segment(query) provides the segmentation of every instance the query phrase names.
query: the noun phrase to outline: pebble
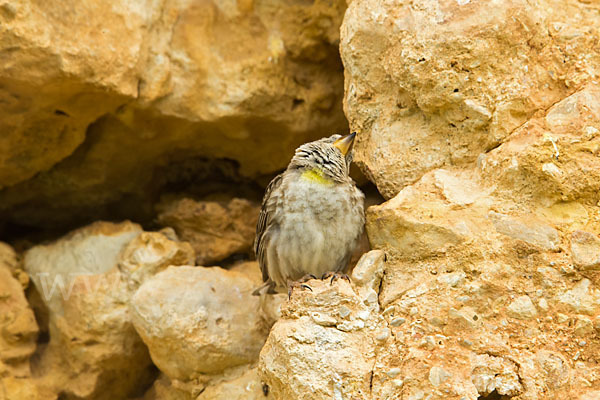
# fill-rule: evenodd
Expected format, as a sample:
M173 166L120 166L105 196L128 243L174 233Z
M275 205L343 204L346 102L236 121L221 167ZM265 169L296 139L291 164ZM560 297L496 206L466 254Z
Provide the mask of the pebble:
M377 334L375 338L379 341L385 341L389 336L389 329L385 328L387 329L384 329Z
M385 316L394 312L395 311L395 307L396 306L392 305L390 306L389 306L384 310L382 314Z
M350 313L351 312L349 308L345 306L341 306L339 309L339 313L340 317L344 318L348 316Z
M401 325L405 323L406 322L405 318L400 317L393 319L390 323L391 325L396 327Z
M388 371L386 373L391 379L395 378L400 374L401 370L402 369L395 367L397 368L392 368Z
M533 318L537 315L537 311L534 305L529 296L524 295L516 298L508 307L508 311L510 316L515 318L524 320Z
M394 379L392 382L395 387L396 388L398 389L402 387L404 383L405 382L401 379Z
M431 384L435 387L438 387L452 376L452 374L446 371L442 368L437 366L435 366L430 369L429 376L429 380Z

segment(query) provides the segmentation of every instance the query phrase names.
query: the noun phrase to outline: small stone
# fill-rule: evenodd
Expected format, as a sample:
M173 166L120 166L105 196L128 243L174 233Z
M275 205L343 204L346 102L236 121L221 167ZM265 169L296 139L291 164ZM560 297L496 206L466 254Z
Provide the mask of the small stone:
M367 310L363 310L357 314L357 317L362 320L365 321L369 318L370 314L371 313Z
M451 374L440 367L436 366L435 366L430 369L429 376L429 380L431 384L435 387L438 387L452 376Z
M399 317L398 317L394 319L390 322L391 325L396 327L401 325L405 323L405 318Z
M465 280L466 276L465 272L461 271L457 271L459 272L454 272L446 274L442 274L437 278L438 282L446 284L451 287L456 287L460 285Z
M519 319L523 319L523 320L532 318L537 315L537 311L531 299L526 294L515 299L508 307L508 312L510 316Z
M558 301L571 307L575 311L579 313L593 314L597 307L596 302L590 291L591 281L587 279L583 279L572 289L564 292L558 296Z
M600 239L595 235L591 233L583 231L574 231L571 235L570 243L571 245L571 250L574 263L581 269L588 270L600 269Z
M392 368L388 371L385 373L391 378L395 378L400 374L401 370L402 369L395 367L397 368Z
M467 328L474 328L480 325L481 319L474 310L470 307L464 307L459 310L452 308L449 311L449 315L450 319L454 321L458 325Z
M327 314L323 313L316 313L316 312L311 314L311 317L314 322L318 325L323 326L335 326L337 322L337 320L333 317Z
M389 337L390 331L388 328L384 328L386 329L381 330L375 337L376 340L380 341L384 341Z
M394 379L392 382L396 389L400 389L403 386L404 382L402 379Z
M409 312L410 315L413 316L417 315L418 313L418 308L416 307L411 307L410 311Z
M567 315L560 313L557 314L557 319L558 323L566 323L569 319L569 317Z
M385 266L385 253L380 250L373 250L362 255L352 273L352 280L356 285L367 288L377 289L381 280Z
M587 317L583 316L579 316L576 322L574 331L576 335L580 336L584 336L590 334L594 331L594 327L591 319Z
M382 315L385 316L387 315L395 312L395 307L394 305L390 305L392 306L388 306L383 312Z
M372 289L368 288L367 296L364 298L364 302L366 305L370 305L375 304L378 302L378 294Z
M544 311L547 311L548 309L548 303L546 299L542 298L541 298L538 303L539 308Z
M413 394L408 397L408 400L422 400L424 397L424 392L422 391L417 391L417 392Z
M345 306L341 306L339 309L339 313L340 317L345 318L349 315L351 311L350 310L349 308Z

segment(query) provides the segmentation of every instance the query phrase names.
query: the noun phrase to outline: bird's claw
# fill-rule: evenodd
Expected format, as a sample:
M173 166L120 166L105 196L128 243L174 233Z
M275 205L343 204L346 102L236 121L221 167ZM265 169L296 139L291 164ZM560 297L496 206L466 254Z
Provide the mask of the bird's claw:
M309 286L303 283L296 281L297 282L292 282L292 283L288 285L288 301L289 299L290 301L293 290L293 289L297 287L304 290L309 290L312 292L313 292L312 288Z
M341 272L328 272L324 274L323 275L321 279L323 280L331 278L330 281L330 285L332 285L335 281L339 279L343 279L347 281L349 283L351 283L350 277L346 274Z

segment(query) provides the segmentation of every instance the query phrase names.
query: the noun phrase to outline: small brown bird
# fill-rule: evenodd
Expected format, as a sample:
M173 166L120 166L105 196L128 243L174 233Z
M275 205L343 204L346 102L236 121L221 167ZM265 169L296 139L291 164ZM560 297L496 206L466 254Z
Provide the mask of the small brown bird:
M297 150L286 170L271 181L264 196L258 222L254 247L265 284L253 293L258 294L263 288L268 287L267 293L276 293L276 289L288 288L289 295L293 287L299 285L299 280L307 276L322 276L343 273L364 229L364 196L349 175L355 133L345 136L335 135L302 145Z

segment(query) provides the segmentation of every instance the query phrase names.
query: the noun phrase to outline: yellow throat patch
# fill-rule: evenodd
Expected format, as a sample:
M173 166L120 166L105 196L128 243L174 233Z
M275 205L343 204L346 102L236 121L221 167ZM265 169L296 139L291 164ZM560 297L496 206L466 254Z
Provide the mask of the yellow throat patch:
M302 173L301 177L305 180L308 181L324 185L330 185L334 182L327 177L326 177L323 171L317 168L313 168Z

